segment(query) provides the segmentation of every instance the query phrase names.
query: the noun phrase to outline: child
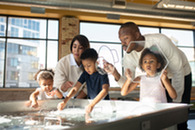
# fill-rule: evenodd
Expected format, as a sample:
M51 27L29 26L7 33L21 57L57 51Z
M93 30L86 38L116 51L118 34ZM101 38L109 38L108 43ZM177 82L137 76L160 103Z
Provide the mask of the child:
M53 90L53 82L54 72L52 70L48 70L42 69L44 70L39 70L35 75L35 80L39 83L40 87L41 88L38 88L30 95L29 102L25 105L29 106L31 105L32 107L37 108L38 106L37 97L39 101L40 100L44 100L50 98L61 98L63 97L61 93L56 89L57 90Z
M125 96L126 95L136 88L136 86L140 85L140 101L143 102L155 102L153 103L162 102L164 103L168 101L167 100L166 96L165 89L169 92L168 93L172 99L176 99L177 95L175 90L172 86L167 76L167 72L165 69L164 72L163 71L162 75L158 74L163 68L165 63L162 61L164 61L161 55L154 52L147 48L142 52L139 62L139 65L142 70L146 72L146 75L136 77L134 80L134 81L131 82L132 79L131 72L129 69L125 72L127 79L121 90L121 95Z
M81 55L81 61L85 71L82 74L75 85L70 91L68 95L66 97L63 102L59 103L57 107L59 111L60 110L61 110L66 106L67 102L71 99L71 97L75 95L84 82L86 82L87 86L87 94L89 98L94 100L87 106L86 111L88 113L90 113L93 109L94 106L102 99L109 99L108 91L109 87L109 82L108 75L106 74L102 75L98 73L97 68L97 60L98 56L97 52L93 49L86 49Z

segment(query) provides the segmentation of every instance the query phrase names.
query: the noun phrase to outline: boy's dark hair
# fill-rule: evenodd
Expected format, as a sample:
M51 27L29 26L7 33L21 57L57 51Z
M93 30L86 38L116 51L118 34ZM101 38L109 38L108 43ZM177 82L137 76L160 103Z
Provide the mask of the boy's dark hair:
M72 39L70 47L71 52L72 52L72 48L73 44L76 40L78 40L80 44L84 49L85 50L90 47L89 41L88 40L86 36L82 35L77 35Z
M95 49L91 48L86 49L81 55L80 58L81 60L90 59L94 61L94 62L97 61L98 57L98 54Z
M53 80L54 76L54 71L51 69L41 69L35 74L34 79L37 80L41 80L39 79L48 80Z
M157 72L160 72L165 66L165 59L159 52L155 52L148 48L145 48L142 53L139 61L139 65L142 71L144 71L142 67L142 62L145 55L150 54L155 56L157 60L158 64L159 62L161 66L158 68L157 67Z

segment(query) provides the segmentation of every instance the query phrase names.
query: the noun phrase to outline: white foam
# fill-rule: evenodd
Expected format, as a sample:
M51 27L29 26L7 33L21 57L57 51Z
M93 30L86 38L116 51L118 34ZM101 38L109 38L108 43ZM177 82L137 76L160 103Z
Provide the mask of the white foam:
M4 117L0 117L0 124L12 122L10 121L12 120Z
M39 122L34 120L29 120L24 123L27 125L35 125L39 124Z

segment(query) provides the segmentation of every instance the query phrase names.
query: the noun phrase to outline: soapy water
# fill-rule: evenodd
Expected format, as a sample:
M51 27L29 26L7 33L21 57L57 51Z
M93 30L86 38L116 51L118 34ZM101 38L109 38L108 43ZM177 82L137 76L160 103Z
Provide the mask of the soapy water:
M0 129L18 130L23 129L31 130L32 128L33 130L40 129L65 129L83 126L89 123L99 123L108 122L114 120L116 117L114 112L106 113L108 112L102 112L102 108L94 108L94 111L88 115L86 115L85 110L84 108L67 108L61 111L57 111L53 110L53 111L42 110L38 112L28 112L14 113L4 115L0 115Z

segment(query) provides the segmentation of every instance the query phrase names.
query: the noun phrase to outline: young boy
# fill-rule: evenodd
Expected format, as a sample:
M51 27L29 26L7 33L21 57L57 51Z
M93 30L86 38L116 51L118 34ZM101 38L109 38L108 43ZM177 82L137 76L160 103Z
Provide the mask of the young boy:
M71 97L75 95L84 82L86 82L87 86L87 94L89 98L94 100L87 106L86 111L88 113L90 113L93 109L93 108L98 102L104 98L105 99L109 100L108 89L109 91L109 82L108 75L106 74L102 75L98 73L97 68L97 61L98 55L96 51L93 49L91 48L86 50L82 53L80 58L85 71L82 74L75 85L70 91L68 95L66 97L63 102L59 103L57 107L59 111L60 110L61 110L66 106L67 102L71 99Z

